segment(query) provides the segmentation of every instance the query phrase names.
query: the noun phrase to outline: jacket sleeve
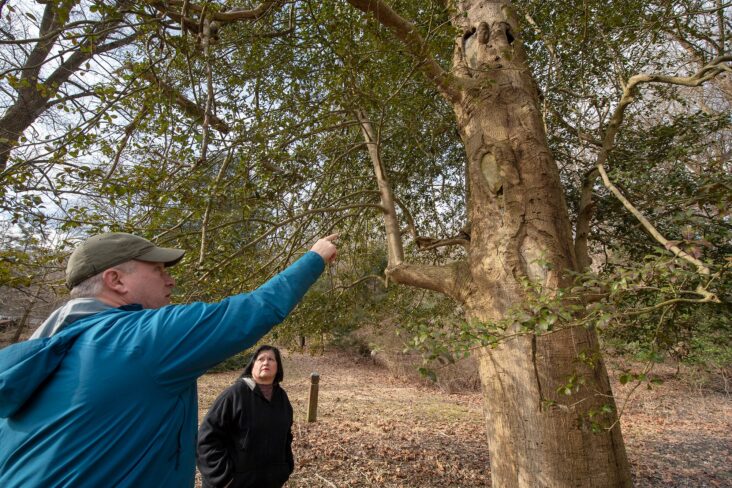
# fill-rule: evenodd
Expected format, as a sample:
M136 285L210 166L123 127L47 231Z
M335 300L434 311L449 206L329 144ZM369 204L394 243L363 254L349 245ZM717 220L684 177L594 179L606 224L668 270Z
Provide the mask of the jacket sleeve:
M150 311L150 320L143 321L145 340L150 348L146 357L151 363L151 372L159 383L173 389L189 387L190 382L221 361L253 345L275 325L283 321L321 274L324 268L324 261L317 253L310 251L282 272L251 293L236 295L214 304L196 303L188 305L170 306Z
M196 450L196 462L205 486L214 487L224 487L233 479L234 473L233 451L235 447L232 443L230 433L239 428L238 416L246 414L236 410L236 405L241 403L236 401L237 391L235 387L231 387L218 397L200 425Z

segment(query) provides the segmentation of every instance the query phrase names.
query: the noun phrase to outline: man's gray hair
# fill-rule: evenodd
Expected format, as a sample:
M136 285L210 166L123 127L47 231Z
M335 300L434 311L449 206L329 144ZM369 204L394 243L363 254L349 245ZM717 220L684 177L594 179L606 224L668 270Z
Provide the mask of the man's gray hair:
M94 298L100 294L101 294L103 285L102 276L104 271L103 271L77 284L70 292L71 298ZM132 260L107 269L117 269L125 273L130 273L134 271L136 263L136 261Z

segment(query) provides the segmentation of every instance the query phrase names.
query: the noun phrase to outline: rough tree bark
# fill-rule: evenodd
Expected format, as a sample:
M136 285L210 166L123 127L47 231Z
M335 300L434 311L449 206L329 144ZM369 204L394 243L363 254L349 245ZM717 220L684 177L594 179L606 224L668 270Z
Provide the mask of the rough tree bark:
M468 90L454 108L468 157L470 193L469 212L472 228L469 261L473 289L464 296L469 319L500 320L510 306L524 298L519 280L525 276L551 290L568 284L565 271L577 269L570 225L557 167L547 144L539 109L538 94L517 36L518 28L510 13L509 2L466 1L459 4L467 16L454 16L465 36L455 48L454 69L478 82L476 90ZM578 353L597 354L597 339L593 330L575 328L548 335L518 337L480 354L480 369L485 401L493 480L497 486L627 486L631 484L625 451L618 423L609 431L594 433L590 427L589 412L602 406L612 395L605 367L600 360L594 368L579 366ZM558 397L558 388L579 371L586 383L573 400L574 408L559 408L566 400Z
M467 154L470 232L467 261L440 268L390 261L388 272L393 281L443 292L463 303L468 320L491 321L503 318L511 306L526 299L522 278L541 284L548 293L570 283L566 271L578 269L569 218L556 164L547 144L538 103L538 94L518 36L519 29L508 1L470 0L451 2L450 18L462 34L456 39L451 75L445 72L431 60L417 30L382 2L371 0L349 0L352 5L373 15L379 23L387 27L407 46L412 55L423 61L423 71L452 105ZM607 372L600 358L588 365L577 360L580 353L599 358L595 331L579 327L542 335L520 334L502 341L498 347L480 350L479 361L485 405L493 485L500 487L612 487L631 486L630 471L620 430L613 411L605 419L612 428L595 432L590 422L591 412L600 411L603 405L614 405ZM569 400L558 392L572 375L583 385ZM387 223L394 212L385 210ZM361 122L368 143L367 124ZM382 205L389 197L382 189ZM390 258L400 253L390 248ZM384 186L377 172L380 190Z

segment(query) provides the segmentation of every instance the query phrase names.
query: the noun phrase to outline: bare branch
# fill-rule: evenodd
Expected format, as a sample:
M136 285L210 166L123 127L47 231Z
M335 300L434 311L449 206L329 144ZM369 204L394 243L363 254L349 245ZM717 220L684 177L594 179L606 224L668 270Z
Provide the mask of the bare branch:
M411 213L408 208L398 197L394 196L394 201L401 209L404 217L407 221L407 229L411 234L415 241L419 238L413 216L412 217Z
M209 140L209 130L212 115L214 98L213 79L213 71L210 58L212 38L211 20L207 17L202 17L203 23L202 43L204 53L205 69L207 85L207 94L204 112L204 118L202 126L202 137L201 150L199 164L205 164ZM204 248L202 246L200 265L203 261Z
M184 225L193 215L195 211L190 211L185 215L184 215L178 223L174 226L162 232L153 238L154 241L157 241L168 234Z
M634 90L642 84L653 83L662 83L692 87L698 86L724 72L732 70L726 63L732 62L732 55L718 57L703 67L693 75L688 77L679 77L654 74L643 74L632 76L625 84L622 97L609 123L598 158L598 165L603 165L607 158L608 153L613 149L618 130L623 122L625 111L635 98Z
M200 277L198 281L203 281L212 273L224 266L232 260L241 255L244 251L260 242L270 235L276 230L290 223L294 222L310 215L335 212L340 212L346 210L371 208L375 208L383 211L383 207L379 204L361 203L357 204L346 205L339 207L324 207L307 210L291 217L272 224L271 228L261 234L257 237L242 245L237 251L230 255Z
M198 266L201 267L205 259L208 236L208 226L213 205L216 199L219 187L233 157L233 149L230 149L223 163L220 168L215 180L211 186L208 197L201 225L201 241L200 245Z
M707 275L711 274L709 268L700 261L669 242L624 196L610 180L605 170L604 165L599 164L597 168L605 185L621 202L627 210L631 212L652 236L667 249L675 255L695 265L700 274Z
M664 301L651 306L633 310L629 312L622 314L624 316L630 316L643 314L671 305L679 303L691 303L695 304L708 303L721 303L718 297L714 294L704 289L700 285L695 292L702 297L698 299L684 298L675 298Z
M552 107L548 105L548 110L550 110L556 119L560 124L562 126L571 132L577 135L580 140L587 142L595 146L600 147L602 146L602 141L594 137L590 134L581 130L570 123L559 113Z
M379 281L385 288L387 284L385 278L381 276L377 275L367 275L347 285L341 285L333 287L333 291L336 290L341 290L338 296L340 296L348 290L366 281L373 280Z
M257 8L249 10L241 7L235 7L223 12L219 12L211 14L214 20L222 22L235 22L241 20L248 20L252 21L257 20L265 16L271 11L281 7L286 2L283 0L279 0L275 1L263 1Z
M128 143L129 139L142 120L148 115L149 111L147 107L144 104L142 109L129 125L127 125L124 130L124 135L118 146L112 163L108 171L105 176L105 180L110 178L118 166L121 155Z

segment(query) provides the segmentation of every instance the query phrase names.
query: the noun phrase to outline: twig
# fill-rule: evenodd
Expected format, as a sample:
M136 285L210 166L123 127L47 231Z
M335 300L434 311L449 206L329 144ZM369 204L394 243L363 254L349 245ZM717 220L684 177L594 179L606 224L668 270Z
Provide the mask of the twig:
M386 289L386 285L387 286L385 278L381 276L377 275L368 275L361 278L350 284L346 285L340 285L336 287L331 286L331 293L337 289L341 290L337 297L342 296L347 290L361 283L371 279L379 281Z
M330 486L334 488L337 488L337 485L318 474L316 473L315 472L315 476L322 480Z
M642 380L638 380L632 389L624 399L623 403L621 407L618 411L616 420L607 428L607 431L611 431L615 426L615 425L619 423L622 416L631 397L637 389L643 382ZM646 375L650 372L653 367L654 362L649 361L646 365L643 371L642 375Z

